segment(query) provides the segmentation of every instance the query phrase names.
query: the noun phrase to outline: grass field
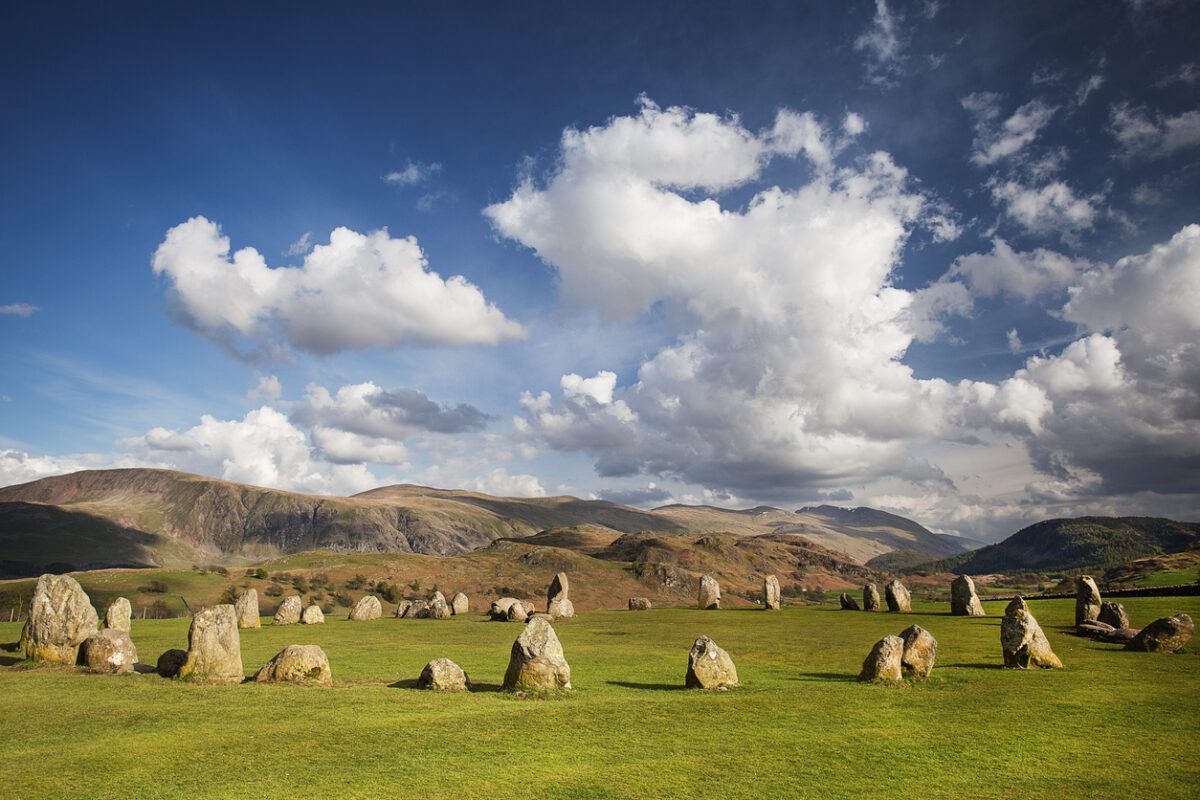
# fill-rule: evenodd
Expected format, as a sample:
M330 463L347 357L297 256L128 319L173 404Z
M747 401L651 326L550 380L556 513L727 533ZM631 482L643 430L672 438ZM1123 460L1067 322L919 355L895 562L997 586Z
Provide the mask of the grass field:
M241 650L248 674L289 643L319 643L331 657L335 689L248 685L224 687L189 685L149 675L104 677L64 668L27 668L6 651L0 673L3 798L451 798L455 799L692 797L915 798L1195 798L1200 774L1200 641L1178 655L1134 654L1067 634L1074 602L1056 599L1032 604L1066 670L1023 672L999 669L999 602L985 602L989 618L950 618L942 605L916 603L910 616L841 612L827 606L783 610L591 612L555 625L572 668L573 693L560 699L523 699L497 692L519 624L488 623L476 615L445 621L383 619L243 631ZM873 642L914 622L930 630L939 641L938 667L923 685L901 688L858 684L853 679ZM682 690L689 644L699 634L710 635L735 658L744 688L724 694ZM467 670L480 691L465 695L437 695L408 687L427 659L451 657ZM152 664L164 649L185 646L188 619L135 621L133 635L142 660ZM1127 598L1135 626L1179 610L1200 619L1200 598ZM17 640L18 627L0 623L0 643Z

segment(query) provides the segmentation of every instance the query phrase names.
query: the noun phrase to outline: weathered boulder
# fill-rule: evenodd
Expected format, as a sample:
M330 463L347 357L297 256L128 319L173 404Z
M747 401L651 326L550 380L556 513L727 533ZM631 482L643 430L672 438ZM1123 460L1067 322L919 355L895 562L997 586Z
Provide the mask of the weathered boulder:
M569 598L569 585L568 576L564 571L555 575L550 584L547 591L547 613L555 618L574 617L574 605Z
M301 617L301 623L306 625L319 624L323 624L325 620L323 611L317 604L311 604L303 610Z
M775 575L767 575L764 579L763 586L764 610L780 610L781 606L781 592L779 582Z
M1105 623L1116 629L1130 628L1130 619L1123 605L1117 602L1102 602L1097 621Z
M173 678L177 676L187 659L187 651L179 649L170 649L161 654L157 660L156 669L157 674L166 678Z
M642 611L652 609L652 603L648 598L642 597L632 597L628 599L628 609L631 611Z
M212 683L240 683L244 678L236 611L233 605L225 604L204 609L194 615L189 629L187 657L178 674L180 678Z
M1125 646L1127 650L1161 653L1173 653L1183 648L1194 634L1195 628L1193 621L1189 615L1182 613L1158 619L1148 625Z
M685 686L690 689L718 690L722 691L740 686L739 679L734 662L728 653L707 636L700 636L689 651L688 666L685 678Z
M411 619L424 619L429 617L430 613L429 600L413 600L409 605L404 614L404 618Z
M704 575L699 579L698 598L698 608L702 609L719 609L721 596L719 584L716 579L708 575Z
M113 674L132 673L139 657L128 631L106 628L85 640L80 651L80 663L92 671L100 673Z
M418 685L422 688L436 691L459 692L464 692L470 689L469 679L465 672L452 660L445 658L438 658L427 663L423 669L418 679Z
M132 611L130 603L125 597L118 597L106 607L104 627L113 630L129 632L131 628Z
M512 622L527 622L530 615L526 605L519 600L508 606L507 611L506 620Z
M912 625L899 634L903 642L902 665L902 673L906 676L918 679L926 679L931 672L935 664L937 649L937 641L929 632L917 625Z
M1083 622L1098 619L1101 608L1102 599L1098 588L1093 578L1087 575L1079 575L1076 580L1076 596L1075 619L1076 626Z
M907 613L911 611L911 600L909 592L905 586L897 579L888 583L885 588L885 597L889 612L898 613Z
M1081 623L1075 627L1076 634L1094 638L1100 638L1106 636L1116 630L1114 626L1105 622L1096 620Z
M1126 627L1113 630L1105 634L1100 635L1096 637L1102 641L1114 644L1127 644L1134 640L1141 632L1139 629Z
M37 582L30 606L29 617L21 637L21 648L28 660L74 665L78 662L79 650L84 641L98 631L98 615L88 596L72 576L43 574Z
M840 596L839 600L841 609L844 610L860 610L859 606L856 600L847 593L843 592Z
M533 612L528 614L526 620L526 624L536 619L543 619L548 622L552 622L556 619L549 614L544 612Z
M1063 668L1062 662L1052 650L1047 638L1023 598L1017 597L1006 607L1000 634L1004 663L1005 667L1028 669L1032 667L1045 668Z
M235 606L239 628L243 629L252 628L259 628L261 624L259 612L258 598L256 589L250 588L240 593L235 600ZM294 598L299 602L299 597Z
M960 575L951 584L951 615L979 617L985 616L985 612L979 599L973 579L966 575Z
M450 602L452 614L457 616L468 614L470 606L468 596L461 592L454 594Z
M382 616L382 607L378 598L372 595L364 595L355 605L349 614L348 619L354 621L366 621L378 619ZM441 604L445 605L445 601L443 596Z
M489 611L489 617L494 621L509 621L509 609L515 604L522 604L522 612L525 608L519 599L510 597L504 597L492 602Z
M322 648L316 645L300 645L294 644L286 647L263 666L254 676L255 683L290 683L323 686L333 686L329 660Z
M286 598L276 611L273 620L273 625L289 625L299 623L302 612L302 602L300 596L294 595Z
M427 618L436 619L449 619L452 615L452 611L449 604L441 591L435 591L428 604L428 613Z
M898 636L887 636L876 643L864 661L858 678L860 681L899 682L902 678L902 660L904 649L904 641Z
M549 691L557 689L570 689L570 669L557 636L551 624L543 618L537 618L527 624L513 644L508 667L504 679L503 688L512 691Z
M869 583L864 586L863 593L863 610L868 611L876 611L880 610L880 596L875 583Z

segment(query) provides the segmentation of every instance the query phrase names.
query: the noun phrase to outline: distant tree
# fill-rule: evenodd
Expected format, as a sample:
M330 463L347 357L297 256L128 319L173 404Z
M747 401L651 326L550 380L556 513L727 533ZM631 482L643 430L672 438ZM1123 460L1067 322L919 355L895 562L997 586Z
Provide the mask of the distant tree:
M262 568L254 569L253 576L260 580L267 580L268 574L266 570Z
M149 582L149 583L138 588L138 592L151 593L165 593L169 590L167 584L161 580L156 579Z

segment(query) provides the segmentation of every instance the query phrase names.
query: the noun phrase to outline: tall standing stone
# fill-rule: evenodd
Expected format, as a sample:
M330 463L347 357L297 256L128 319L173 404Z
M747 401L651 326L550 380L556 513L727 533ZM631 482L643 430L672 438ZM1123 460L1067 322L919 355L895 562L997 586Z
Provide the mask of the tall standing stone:
M574 613L573 603L569 598L569 583L567 573L559 572L554 576L547 590L547 613L554 618L573 617Z
M1098 621L1111 625L1115 629L1124 629L1130 627L1130 620L1125 608L1121 603L1115 602L1103 602L1098 616Z
M763 585L764 607L765 610L780 610L781 606L781 592L779 582L775 575L767 575L764 579Z
M868 611L876 611L880 610L880 596L876 584L871 583L864 585L863 594L863 610Z
M129 632L131 628L132 609L129 600L123 597L119 597L110 603L105 612L105 628L113 630Z
M261 624L259 613L258 598L256 589L248 588L238 595L234 603L237 614L239 628L243 629L250 628L259 628Z
M961 575L951 583L951 615L979 617L986 615L977 594L973 579L966 575Z
M453 596L450 602L452 614L458 616L468 614L470 606L468 596L461 592L457 592Z
M840 606L842 610L861 610L856 600L844 591L840 596L839 599Z
M1076 580L1076 596L1075 625L1099 619L1102 601L1100 592L1093 578L1087 575L1079 575Z
M1000 636L1005 667L1028 669L1032 667L1045 668L1062 668L1063 664L1052 650L1046 637L1023 598L1017 596L1007 607L1002 621Z
M703 575L700 579L698 593L698 608L703 609L719 609L721 595L719 583L712 577L708 575Z
M1194 623L1189 615L1182 613L1159 619L1146 626L1126 645L1126 649L1136 651L1170 653L1177 652L1193 637L1195 629Z
M888 583L885 588L885 596L889 612L898 613L909 613L911 610L910 600L911 602L910 594L906 587L897 579Z
M685 679L685 687L714 690L723 690L739 686L739 680L735 665L728 653L707 636L700 636L694 643L689 653L688 667Z
M302 612L302 602L300 596L294 595L287 597L277 610L273 620L273 625L290 625L299 623Z
M29 617L21 637L21 648L28 660L75 665L78 660L80 647L86 639L97 633L99 618L87 594L72 576L44 574L38 579L30 607Z
M236 610L233 605L225 604L203 609L194 616L189 629L187 658L178 673L180 678L212 683L241 683L244 677Z
M937 641L929 632L917 625L913 625L900 633L900 637L903 641L902 668L903 674L922 680L928 677L932 670L936 661Z
M354 621L366 621L378 619L382 616L382 607L378 598L372 595L366 595L358 601L349 614L348 619ZM445 606L445 600L442 596L442 605ZM439 591L436 595L441 596Z
M429 602L429 611L428 618L437 619L449 619L452 615L452 611L445 597L441 591L435 591Z
M561 644L550 622L539 616L529 621L513 644L508 667L504 679L503 688L510 691L550 691L558 689L570 689L570 668L565 658Z
M858 679L861 681L898 682L902 680L902 660L904 648L904 641L898 636L887 636L876 643L864 661Z

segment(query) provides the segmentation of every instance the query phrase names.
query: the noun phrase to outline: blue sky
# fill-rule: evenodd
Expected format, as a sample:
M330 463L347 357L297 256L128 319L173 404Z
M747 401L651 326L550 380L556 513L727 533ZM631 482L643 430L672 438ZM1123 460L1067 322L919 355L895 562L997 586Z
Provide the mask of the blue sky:
M12 13L0 35L3 282L0 286L0 483L87 467L154 464L297 490L345 493L403 480L510 494L567 493L642 502L870 504L907 514L934 528L995 538L1039 517L1091 512L1200 516L1200 389L1198 352L1200 77L1194 43L1200 9L1194 2L963 3L894 1L839 4L480 4L166 8L162 4L28 7ZM247 247L262 263L236 268L229 259Z

